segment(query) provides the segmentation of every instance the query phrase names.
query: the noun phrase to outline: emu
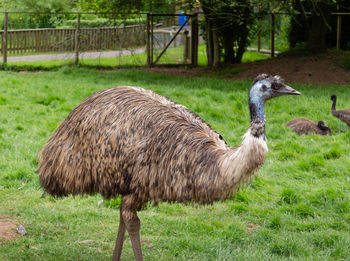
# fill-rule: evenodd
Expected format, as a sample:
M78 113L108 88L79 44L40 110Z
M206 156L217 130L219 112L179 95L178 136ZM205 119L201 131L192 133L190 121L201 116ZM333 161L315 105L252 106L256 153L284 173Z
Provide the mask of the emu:
M312 133L320 135L328 135L326 134L332 135L332 129L326 125L324 121L320 120L317 124L311 120L310 120L306 118L296 118L284 124L294 132L298 134L312 134Z
M331 100L333 101L332 105L331 110L332 115L337 118L344 122L350 127L350 108L348 109L340 110L336 110L336 105L337 97L334 93L332 96L331 94Z
M56 196L99 193L107 199L121 195L120 219L113 260L120 260L125 230L129 233L135 258L138 261L143 260L140 241L140 221L136 213L149 201L156 204L161 201L174 202L197 202L206 204L232 196L241 182L248 181L249 177L258 170L263 163L268 150L266 145L264 104L268 99L288 94L297 95L301 93L286 85L281 77L262 74L256 77L249 92L249 104L251 124L240 146L235 148L229 147L219 134L215 131L197 115L185 107L151 91L136 87L119 86L94 93L76 107L58 127L39 153L38 173L41 185L47 193Z

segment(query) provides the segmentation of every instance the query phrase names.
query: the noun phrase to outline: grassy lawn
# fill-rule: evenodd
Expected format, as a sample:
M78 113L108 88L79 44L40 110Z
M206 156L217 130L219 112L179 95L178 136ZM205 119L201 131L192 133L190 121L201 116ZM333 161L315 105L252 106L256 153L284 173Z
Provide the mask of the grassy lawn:
M147 58L146 53L139 54L135 54L126 56L122 56L111 58L81 58L79 62L84 66L111 68L118 67L126 67L145 66ZM24 67L44 69L48 69L58 67L65 65L73 64L75 60L71 59L65 60L58 60L19 62L9 62L8 65L13 66ZM157 64L180 64L184 63L183 58L183 46L177 46L179 47L170 48L166 51ZM250 51L246 51L242 58L242 62L250 62L260 60L268 59L270 56L261 53ZM207 62L205 44L200 44L198 50L198 66L206 66ZM161 51L161 50L155 50L154 57L154 62Z
M265 107L269 152L266 160L256 179L232 199L206 206L191 204L187 205L162 203L158 206L150 206L140 212L142 245L145 260L258 260L349 260L350 242L350 132L345 124L334 118L330 113L330 94L338 94L338 108L349 107L350 94L347 88L340 86L311 86L295 84L294 88L302 92L302 96L286 96L268 101ZM110 260L115 242L119 217L118 209L100 203L101 196L68 197L61 199L43 198L36 171L36 155L58 125L76 105L95 91L117 85L136 85L153 90L183 104L206 120L232 146L238 146L249 125L249 112L247 102L247 93L252 81L232 81L209 78L191 79L154 74L137 70L123 70L104 72L86 68L62 67L56 71L44 72L0 72L0 215L7 215L25 226L28 235L0 245L0 260ZM289 131L283 124L296 117L306 117L316 121L323 119L333 130L334 136L299 136ZM133 260L130 240L126 239L121 260Z

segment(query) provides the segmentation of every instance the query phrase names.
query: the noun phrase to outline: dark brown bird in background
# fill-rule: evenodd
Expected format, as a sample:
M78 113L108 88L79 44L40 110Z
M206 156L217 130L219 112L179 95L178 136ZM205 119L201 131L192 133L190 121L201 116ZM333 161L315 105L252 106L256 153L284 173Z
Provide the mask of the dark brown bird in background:
M284 124L294 132L298 134L311 134L328 135L326 134L332 135L332 131L331 128L326 125L324 121L320 120L317 124L311 120L304 118L296 118Z
M65 196L69 194L100 193L106 199L122 196L119 229L113 256L113 260L120 260L125 230L129 233L136 261L142 260L140 237L140 221L136 214L150 201L156 203L161 201L174 202L186 202L193 201L206 204L233 196L239 184L248 180L263 164L267 150L265 134L265 123L264 102L271 98L288 94L301 94L285 84L282 78L261 73L255 80L249 92L249 104L251 119L251 125L239 147L231 148L225 143L221 136L199 117L185 107L151 91L136 87L120 86L100 91L92 95L75 108L59 126L40 152L38 168L40 183L46 192L55 196Z
M337 97L334 93L331 97L332 102L333 101L332 105L331 110L332 115L337 118L344 122L350 127L350 108L348 109L340 110L336 110L336 105Z

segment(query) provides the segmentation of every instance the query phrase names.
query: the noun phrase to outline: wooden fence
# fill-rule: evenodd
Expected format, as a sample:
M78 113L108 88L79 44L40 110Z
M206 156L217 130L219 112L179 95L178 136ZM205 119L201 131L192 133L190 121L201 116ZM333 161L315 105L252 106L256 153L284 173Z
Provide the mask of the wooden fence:
M11 30L7 30L7 54L20 54L42 52L68 52L75 51L76 45L75 40L77 28L69 29L45 28L47 29L33 29ZM132 26L114 27L92 28L80 28L78 40L79 51L108 50L136 47L145 45L145 25L134 25ZM3 40L4 31L0 31L1 37ZM3 53L4 49L2 44L1 49L1 53Z

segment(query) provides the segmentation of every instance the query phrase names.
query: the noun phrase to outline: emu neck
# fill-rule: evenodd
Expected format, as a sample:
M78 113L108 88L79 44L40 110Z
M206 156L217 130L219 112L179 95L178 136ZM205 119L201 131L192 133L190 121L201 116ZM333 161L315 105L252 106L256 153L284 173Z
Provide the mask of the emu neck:
M336 98L334 98L333 101L331 110L334 111L336 110Z
M265 141L265 122L264 103L263 98L260 96L250 95L249 98L249 103L251 122L251 134L257 138L262 137Z

